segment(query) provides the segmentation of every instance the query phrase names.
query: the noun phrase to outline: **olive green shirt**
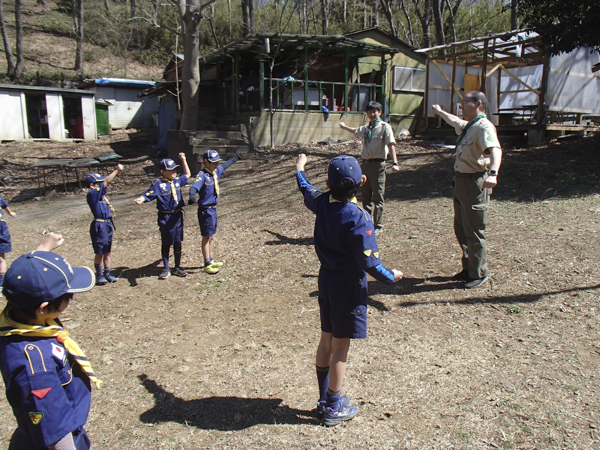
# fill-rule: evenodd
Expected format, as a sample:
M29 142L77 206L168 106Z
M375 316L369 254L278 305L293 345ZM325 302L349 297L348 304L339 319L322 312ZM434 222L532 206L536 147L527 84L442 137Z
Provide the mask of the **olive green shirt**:
M396 143L391 125L381 120L371 131L371 140L368 142L364 142L363 150L361 156L362 160L369 159L387 159L388 151L388 145ZM363 136L369 124L357 127L354 133L356 135Z
M482 118L471 126L457 148L454 167L455 171L463 173L471 173L484 172L488 170L490 162L489 156L490 152L489 149L494 147L501 148L500 144L498 140L495 126L486 118ZM467 121L461 121L454 129L459 136L468 123Z

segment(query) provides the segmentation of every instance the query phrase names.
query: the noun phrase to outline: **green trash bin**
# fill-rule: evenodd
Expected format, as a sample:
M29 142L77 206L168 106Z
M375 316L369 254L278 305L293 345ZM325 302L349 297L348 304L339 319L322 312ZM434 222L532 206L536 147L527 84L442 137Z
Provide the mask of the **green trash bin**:
M97 133L99 135L110 135L110 129L109 116L108 111L109 103L105 102L96 102L96 111Z

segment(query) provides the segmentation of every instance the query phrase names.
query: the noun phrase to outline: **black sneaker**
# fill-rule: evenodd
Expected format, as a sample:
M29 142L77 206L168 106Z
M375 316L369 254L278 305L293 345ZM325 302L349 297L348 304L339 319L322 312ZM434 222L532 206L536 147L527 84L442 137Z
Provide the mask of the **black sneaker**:
M462 271L452 276L452 280L461 281L467 281L470 279L468 274L468 270L467 269L463 269Z
M470 281L466 282L464 286L467 289L471 289L480 287L488 281L488 277L486 275L485 277L478 279L470 279Z
M358 407L349 405L343 406L339 405L341 406L335 411L330 408L325 408L322 421L323 425L328 426L338 426L341 422L350 420L355 417L358 411Z

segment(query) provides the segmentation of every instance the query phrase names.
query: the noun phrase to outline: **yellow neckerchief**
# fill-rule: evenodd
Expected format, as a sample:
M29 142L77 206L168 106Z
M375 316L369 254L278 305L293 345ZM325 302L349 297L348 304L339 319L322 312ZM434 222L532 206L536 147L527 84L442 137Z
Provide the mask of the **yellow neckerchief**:
M65 349L70 353L88 376L91 381L99 388L102 381L97 378L94 373L91 364L80 347L74 340L69 337L69 331L66 330L53 320L49 321L47 326L31 325L19 323L12 320L8 314L8 308L5 308L0 315L0 336L44 337L45 338L56 337L56 340L64 345Z
M171 193L176 204L178 203L177 192L175 187L173 181L169 180L163 176L161 176L161 180L166 182L170 184L171 192Z
M115 211L111 204L105 194L102 198L106 203L113 216L115 215ZM99 190L100 188L98 187L94 187L96 188L91 188L90 191L94 189L95 189Z
M329 202L332 203L338 202L341 203L345 203L330 196L329 198ZM356 197L352 197L348 202L353 202L351 203L357 204L357 200Z
M205 171L212 175L212 176L214 180L214 187L216 194L217 198L219 195L219 190L218 179L215 173L206 167L205 166Z

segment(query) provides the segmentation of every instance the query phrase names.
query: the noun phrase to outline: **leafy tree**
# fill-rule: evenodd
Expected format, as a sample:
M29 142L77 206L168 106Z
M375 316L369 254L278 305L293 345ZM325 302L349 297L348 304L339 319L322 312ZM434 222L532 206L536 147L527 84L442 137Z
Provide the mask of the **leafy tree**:
M553 55L563 52L568 52L578 47L585 46L590 47L600 52L600 35L596 28L600 22L600 8L597 0L574 0L569 2L562 0L518 0L518 13L525 28L538 32Z

